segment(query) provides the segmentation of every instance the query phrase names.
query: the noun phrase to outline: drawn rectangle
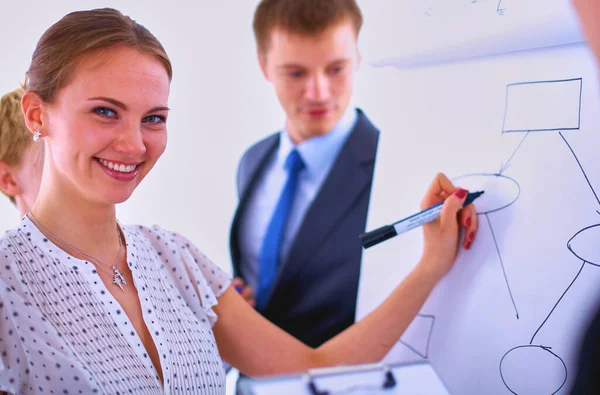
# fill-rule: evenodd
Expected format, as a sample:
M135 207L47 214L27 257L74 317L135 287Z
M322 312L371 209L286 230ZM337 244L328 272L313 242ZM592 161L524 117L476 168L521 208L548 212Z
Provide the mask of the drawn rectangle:
M573 130L578 130L580 126L582 82L581 78L563 80L524 82L507 85L505 113L503 124L503 133L518 132L556 131Z

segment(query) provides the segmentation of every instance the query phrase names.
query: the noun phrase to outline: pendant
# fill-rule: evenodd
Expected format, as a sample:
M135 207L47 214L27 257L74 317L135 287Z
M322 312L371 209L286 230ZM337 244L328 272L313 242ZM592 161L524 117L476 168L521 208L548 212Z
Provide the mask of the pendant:
M114 264L112 268L114 272L114 279L113 284L115 284L120 287L123 292L124 292L123 285L127 285L127 284L123 275Z

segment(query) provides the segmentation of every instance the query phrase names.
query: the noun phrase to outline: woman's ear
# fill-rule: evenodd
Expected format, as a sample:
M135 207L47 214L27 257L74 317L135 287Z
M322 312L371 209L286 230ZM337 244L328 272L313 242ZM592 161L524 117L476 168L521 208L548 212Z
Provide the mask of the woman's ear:
M40 96L36 93L32 91L25 91L21 100L21 105L26 125L29 131L33 134L39 131L40 133L40 137L45 135L43 129L43 102Z

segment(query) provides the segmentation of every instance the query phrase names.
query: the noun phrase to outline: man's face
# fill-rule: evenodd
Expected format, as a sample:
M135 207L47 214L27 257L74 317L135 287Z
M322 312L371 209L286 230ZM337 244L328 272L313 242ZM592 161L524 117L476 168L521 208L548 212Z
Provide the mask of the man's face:
M315 36L290 33L278 28L271 33L270 44L265 53L259 55L260 64L266 78L273 83L277 97L286 114L288 130L293 141L299 143L308 139L328 133L340 119L347 108L352 95L355 72L359 64L356 32L350 21L345 21L331 27Z

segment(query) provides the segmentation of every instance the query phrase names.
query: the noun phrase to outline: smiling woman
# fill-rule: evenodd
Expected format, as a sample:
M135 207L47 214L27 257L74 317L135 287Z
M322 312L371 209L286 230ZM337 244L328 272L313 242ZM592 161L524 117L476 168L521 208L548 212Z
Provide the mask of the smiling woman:
M53 194L52 190L66 190L74 188L89 200L110 204L121 203L127 199L163 153L166 146L166 126L169 77L162 62L152 55L146 53L135 47L122 45L111 50L111 56L107 56L102 48L82 52L70 76L61 76L60 81L66 81L58 90L40 80L31 70L27 75L33 75L27 84L28 90L23 99L23 107L27 124L30 129L41 131L41 138L48 138L46 164L50 170L42 180L42 193ZM61 110L66 108L72 109L67 112ZM42 74L46 78L52 78L47 74ZM48 114L44 120L42 114ZM44 88L36 89L41 84Z
M422 203L427 206L446 201L440 219L424 226L425 252L413 271L375 312L317 349L309 348L262 317L230 286L231 280L184 236L158 227L124 226L117 220L115 205L127 200L166 149L168 102L172 72L168 56L156 38L147 29L113 9L102 9L69 13L45 32L34 51L22 103L27 128L44 144L45 153L42 180L37 200L18 226L0 238L0 390L12 393L138 393L149 394L191 392L217 395L226 392L222 358L248 376L300 371L328 365L376 362L386 354L418 312L432 289L451 267L457 253L461 220L476 215L472 205L461 210L467 192L456 188L442 173L435 178Z

